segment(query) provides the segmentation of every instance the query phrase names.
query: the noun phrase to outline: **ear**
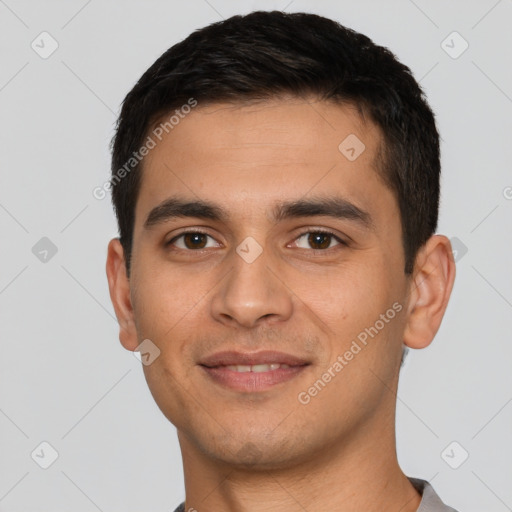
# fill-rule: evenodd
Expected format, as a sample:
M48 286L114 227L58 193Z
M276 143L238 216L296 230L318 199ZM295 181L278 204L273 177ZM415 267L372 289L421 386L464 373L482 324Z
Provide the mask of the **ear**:
M430 344L439 328L447 306L455 278L455 263L449 239L441 235L433 235L420 250L416 258L415 266L410 284L407 322L404 334L404 342L406 346L416 349L424 348Z
M139 344L135 326L133 310L130 295L130 283L126 271L126 267L123 248L118 238L109 241L106 268L110 296L120 328L119 340L125 349L134 351Z

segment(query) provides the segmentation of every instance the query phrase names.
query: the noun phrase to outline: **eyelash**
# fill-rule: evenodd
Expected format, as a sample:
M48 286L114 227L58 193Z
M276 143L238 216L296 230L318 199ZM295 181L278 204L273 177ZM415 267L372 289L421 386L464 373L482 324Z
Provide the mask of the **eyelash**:
M312 229L305 231L298 234L294 241L299 239L308 234L322 234L330 236L336 240L341 246L347 246L348 244L333 232L325 229ZM165 247L172 247L172 244L184 236L188 234L199 234L207 236L213 239L213 237L207 233L202 231L189 230L181 233L165 243ZM332 247L329 247L325 249L308 249L312 252L316 253L325 252L335 249L336 246ZM173 248L172 250L192 252L201 252L208 249L196 249L198 250L191 249Z

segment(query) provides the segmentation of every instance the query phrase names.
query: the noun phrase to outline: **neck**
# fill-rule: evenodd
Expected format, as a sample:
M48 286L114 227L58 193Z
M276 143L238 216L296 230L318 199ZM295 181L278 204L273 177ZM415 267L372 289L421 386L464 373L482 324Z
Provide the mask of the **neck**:
M186 510L217 512L244 512L324 510L380 512L385 509L403 512L416 512L422 499L399 467L396 454L393 407L392 414L377 415L350 436L332 444L305 462L284 468L257 470L230 466L204 455L183 432L177 431L183 458L186 494Z

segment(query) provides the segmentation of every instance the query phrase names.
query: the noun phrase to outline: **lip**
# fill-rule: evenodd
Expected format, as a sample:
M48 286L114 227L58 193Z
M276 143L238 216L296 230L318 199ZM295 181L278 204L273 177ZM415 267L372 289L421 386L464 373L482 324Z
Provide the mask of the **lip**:
M291 367L295 367L310 364L310 362L305 359L289 354L277 351L268 350L250 353L244 353L236 351L226 351L218 352L204 358L199 364L206 367L212 368L221 366L236 365L251 365L277 363L282 364L286 364Z
M304 371L311 363L302 358L281 352L268 350L254 353L243 353L235 351L226 351L216 353L203 359L200 365L210 379L224 387L237 391L248 392L262 392L270 389L275 385L289 381ZM226 367L233 365L247 365L268 364L272 363L286 364L290 368L280 368L263 372L239 372Z
M202 367L208 376L216 383L236 391L243 392L262 392L270 389L275 385L289 381L304 371L308 365L303 365L286 368L280 368L265 372L238 372L222 366L218 367Z

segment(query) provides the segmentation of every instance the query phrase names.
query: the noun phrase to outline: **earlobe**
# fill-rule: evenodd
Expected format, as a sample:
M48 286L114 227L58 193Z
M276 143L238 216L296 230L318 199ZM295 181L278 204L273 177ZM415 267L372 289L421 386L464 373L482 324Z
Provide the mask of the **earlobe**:
M433 235L420 250L417 256L413 277L410 284L410 297L408 309L408 316L404 336L404 342L406 346L417 349L424 348L430 344L438 330L447 307L455 277L455 264L449 239L441 235Z
M138 340L135 326L133 310L130 295L130 283L126 273L126 268L123 248L118 238L109 241L106 265L106 270L110 296L120 328L119 339L124 348L131 351L135 350L138 345Z

